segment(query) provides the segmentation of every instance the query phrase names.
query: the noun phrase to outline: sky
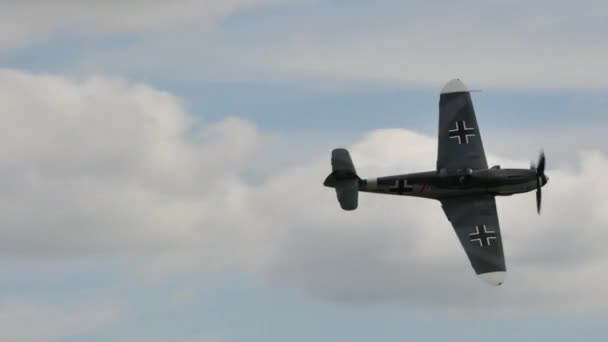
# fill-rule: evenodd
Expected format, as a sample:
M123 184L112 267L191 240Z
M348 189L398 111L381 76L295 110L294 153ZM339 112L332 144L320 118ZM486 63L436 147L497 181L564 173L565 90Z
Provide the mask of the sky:
M49 3L0 1L0 235L0 327L3 341L175 341L179 342L304 341L539 341L604 340L608 315L608 250L608 201L605 197L608 144L604 136L607 104L608 6L604 1L418 1L269 0L85 1L58 0ZM476 277L437 201L361 194L357 212L341 212L333 191L321 185L330 168L330 151L336 147L348 147L363 178L428 170L435 168L439 90L448 80L459 77L476 93L472 94L489 164L526 168L544 148L550 182L543 191L543 214L536 215L534 193L497 199L508 271L504 285L492 288Z

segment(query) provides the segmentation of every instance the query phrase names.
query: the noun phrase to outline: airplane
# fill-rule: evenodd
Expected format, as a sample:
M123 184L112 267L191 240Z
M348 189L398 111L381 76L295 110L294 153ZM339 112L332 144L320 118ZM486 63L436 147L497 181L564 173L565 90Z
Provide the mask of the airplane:
M497 196L507 196L536 190L537 211L540 215L542 196L541 188L548 183L549 178L545 173L545 154L541 151L537 165L533 165L528 169L503 169L498 165L488 168L479 128L469 90L460 79L452 79L442 88L439 101L439 117L438 152L436 170L432 171L363 179L358 176L348 150L341 148L333 149L331 157L332 173L325 179L324 185L335 189L341 208L348 211L355 210L358 206L358 193L363 192L418 197L439 200L446 216L451 223L468 257L473 269L480 278L492 285L497 286L503 284L506 273L506 268L495 198Z

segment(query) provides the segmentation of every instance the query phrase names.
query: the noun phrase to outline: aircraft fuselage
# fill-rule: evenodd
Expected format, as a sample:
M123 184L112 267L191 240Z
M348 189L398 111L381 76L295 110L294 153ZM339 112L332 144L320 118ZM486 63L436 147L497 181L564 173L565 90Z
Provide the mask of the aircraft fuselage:
M438 199L463 196L487 194L497 196L505 196L537 190L537 175L535 170L527 169L508 169L492 168L483 170L433 171L366 179L359 181L359 191L366 192ZM543 177L542 182L543 186L547 183L547 179Z

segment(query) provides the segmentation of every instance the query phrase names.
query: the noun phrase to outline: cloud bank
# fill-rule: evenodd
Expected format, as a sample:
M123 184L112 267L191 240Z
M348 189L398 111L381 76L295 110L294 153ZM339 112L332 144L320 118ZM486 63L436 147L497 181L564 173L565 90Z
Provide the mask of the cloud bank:
M10 341L36 342L43 341L59 341L67 338L82 337L108 327L126 315L126 307L113 302L90 302L85 305L55 305L47 303L34 302L20 298L1 298L0 303L0 326L3 332L3 339Z
M512 2L507 5L498 2L473 0L456 3L445 2L440 4L415 1L404 3L386 1L383 6L354 5L344 9L327 5L327 12L332 13L340 11L341 15L335 18L327 14L316 18L314 28L295 35L285 49L278 50L272 62L288 70L330 79L349 80L363 80L404 84L426 84L436 86L455 76L479 82L474 86L519 89L598 89L608 85L601 71L608 54L608 47L598 34L606 28L606 4L599 1L586 1L576 5L562 1Z
M602 192L606 185L602 174L608 165L608 157L600 152L583 152L577 169L559 169L548 167L551 183L545 188L543 216L536 216L533 194L498 199L509 276L503 288L490 288L474 276L462 248L436 201L362 194L357 212L341 212L332 189L323 188L321 182L329 171L329 153L305 160L286 166L263 165L267 173L256 183L246 179L276 144L289 145L289 139L277 141L275 136L258 131L252 123L232 117L212 124L192 113L174 95L120 78L95 77L80 79L3 70L0 74L0 100L5 112L0 130L1 183L0 252L4 257L33 258L120 258L129 261L145 255L146 265L133 266L150 273L182 272L240 268L272 286L284 286L301 289L316 297L353 305L384 303L452 308L533 309L573 309L582 311L608 308L608 294L602 285L608 258L605 248L608 202ZM376 176L432 169L435 163L436 138L401 129L372 131L351 144L352 155L361 176ZM527 162L509 161L490 154L489 163L526 168Z
M72 56L73 62L58 67L72 71L110 71L124 74L173 80L255 82L260 80L282 82L315 80L315 84L364 82L439 87L448 79L458 77L477 82L470 85L476 88L537 89L547 90L602 89L608 85L603 73L608 48L601 33L607 30L606 3L598 1L585 1L574 4L563 1L515 1L505 5L499 2L473 0L456 3L429 4L423 1L396 2L392 0L370 3L342 3L300 0L296 1L233 0L229 1L182 1L178 4L155 1L143 7L138 1L122 4L111 2L101 5L73 4L67 1L51 5L20 4L12 11L6 11L0 22L6 26L0 35L0 46L43 39L57 32L87 36L87 48ZM231 14L263 4L272 5L223 25L214 25ZM90 43L100 36L100 49Z
M206 0L201 1L183 0L168 2L156 0L148 1L105 1L107 2L62 0L50 2L28 1L3 3L3 10L0 14L0 48L10 48L26 46L33 42L47 39L56 34L87 35L92 36L118 34L150 33L155 34L164 29L187 28L209 28L224 17L240 9L277 1L278 0L224 0L220 1Z

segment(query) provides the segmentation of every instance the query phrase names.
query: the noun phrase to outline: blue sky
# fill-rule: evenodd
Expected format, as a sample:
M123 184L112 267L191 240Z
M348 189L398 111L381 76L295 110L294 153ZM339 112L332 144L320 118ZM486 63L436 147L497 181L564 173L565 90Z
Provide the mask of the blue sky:
M599 1L512 3L470 1L429 5L421 1L228 0L224 1L188 1L86 5L60 1L50 6L27 1L6 7L0 14L0 100L6 106L0 148L2 183L0 307L0 326L9 341L173 341L196 342L255 341L422 341L602 340L608 304L608 294L602 285L608 260L604 247L607 202L603 195L603 170L608 164L604 137L607 81L604 72L608 46L600 33L606 30L606 5ZM320 186L329 166L329 151L336 146L349 146L362 174L410 172L434 168L438 93L445 81L460 76L473 90L476 109L490 163L525 167L544 147L552 181L547 190L545 214L536 218L533 194L498 200L510 274L503 288L489 288L475 278L437 203L363 196L360 210L348 216L340 211L332 192Z

